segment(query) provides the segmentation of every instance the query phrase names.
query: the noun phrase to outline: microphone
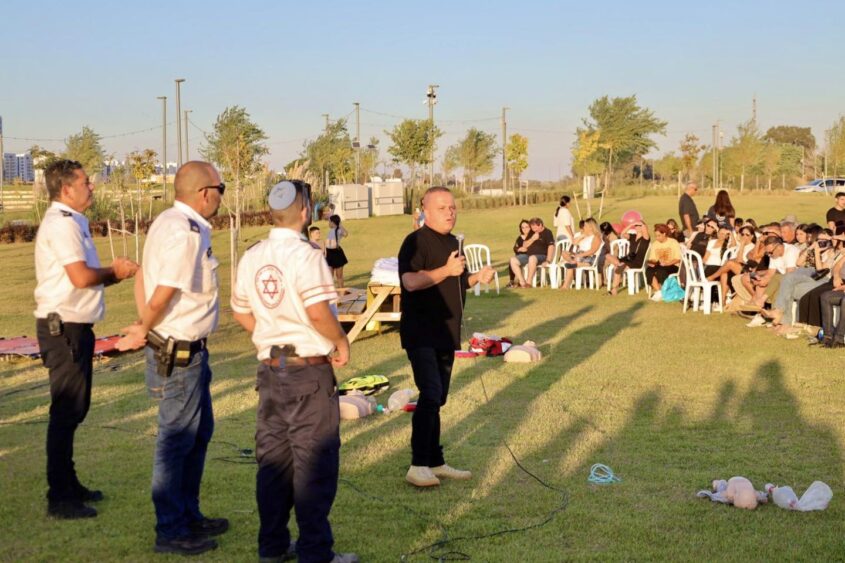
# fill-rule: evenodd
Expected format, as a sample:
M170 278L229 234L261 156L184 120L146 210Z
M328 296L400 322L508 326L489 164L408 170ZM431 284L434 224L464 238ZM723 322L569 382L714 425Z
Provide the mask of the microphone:
M459 233L455 235L459 245L458 248L459 257L463 252L464 233Z

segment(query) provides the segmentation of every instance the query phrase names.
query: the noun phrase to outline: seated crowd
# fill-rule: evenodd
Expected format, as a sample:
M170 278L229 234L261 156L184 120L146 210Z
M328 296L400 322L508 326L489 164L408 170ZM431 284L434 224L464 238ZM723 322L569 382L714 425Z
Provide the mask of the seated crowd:
M609 295L616 295L624 282L634 279L625 272L639 273L645 280L653 301L662 301L664 286L672 277L676 292L692 279L713 289L703 296L720 309L752 317L747 327L768 326L776 334L792 340L806 335L811 344L819 343L828 348L845 347L845 322L839 308L845 306L845 192L836 193L834 206L828 212L824 224L798 222L794 215L788 215L780 221L759 225L754 220L737 217L727 192L720 190L714 204L703 218L685 211L687 205L682 195L680 207L683 231L674 219L650 226L637 214L621 225L599 224L592 218L581 220L577 226L568 209L569 197L563 196L554 218L555 236L538 217L521 221L510 261L511 287L525 288L544 280L547 272L553 287L565 290L580 286L575 277L589 270L596 276L589 282L595 289L604 286ZM697 187L691 182L684 195L695 195Z

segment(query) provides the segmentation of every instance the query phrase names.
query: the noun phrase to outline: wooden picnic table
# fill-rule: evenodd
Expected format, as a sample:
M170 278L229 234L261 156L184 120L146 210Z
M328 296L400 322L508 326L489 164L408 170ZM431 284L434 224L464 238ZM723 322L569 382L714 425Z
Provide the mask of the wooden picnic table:
M397 322L401 319L400 302L400 287L392 286L370 283L365 290L354 288L346 288L341 290L342 294L337 304L339 322L353 322L353 326L347 334L350 343L354 341L361 332L370 325L372 330L380 330L380 322Z

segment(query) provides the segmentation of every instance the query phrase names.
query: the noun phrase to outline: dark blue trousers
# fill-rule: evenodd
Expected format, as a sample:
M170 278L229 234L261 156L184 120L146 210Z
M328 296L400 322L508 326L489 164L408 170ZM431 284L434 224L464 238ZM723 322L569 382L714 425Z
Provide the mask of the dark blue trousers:
M337 491L339 467L339 405L333 369L330 364L276 368L260 363L257 376L259 399L256 436L256 454L258 465L256 494L260 518L259 541L259 557L277 557L283 555L292 541L287 527L292 507L295 511L299 532L297 551L299 563L326 563L334 558L333 546L334 540L328 517Z

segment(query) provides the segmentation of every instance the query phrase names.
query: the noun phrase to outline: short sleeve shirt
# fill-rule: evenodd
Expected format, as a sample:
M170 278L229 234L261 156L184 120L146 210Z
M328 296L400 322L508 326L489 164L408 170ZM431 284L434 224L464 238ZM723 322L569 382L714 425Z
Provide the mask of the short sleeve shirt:
M833 222L837 226L845 226L845 210L839 210L834 207L828 210L826 216L826 220L828 223Z
M548 247L555 245L555 240L550 230L545 228L539 233L539 238L529 245L527 253L529 255L541 255L546 256L548 252Z
M699 220L700 216L693 198L686 193L683 193L679 200L679 214L681 222L679 227L683 230L687 229L683 219L684 215L689 215L693 228Z
M149 301L157 286L171 287L179 290L170 301L160 323L152 328L164 337L193 341L206 337L217 327L219 313L217 269L220 263L213 254L211 244L211 226L205 218L184 203L177 201L174 206L161 213L151 225L144 248L142 269L144 278L145 300Z
M784 251L781 257L770 257L769 262L769 269L777 270L781 274L786 274L789 268L795 268L801 251L796 246L789 244L784 244L783 247Z
M84 215L59 202L53 202L46 212L38 230L35 246L36 286L34 293L36 304L35 316L43 320L51 313L58 313L65 322L92 323L102 320L104 313L103 285L84 288L75 288L66 273L65 266L78 262L85 262L89 268L100 268L100 262L90 233L88 220Z
M433 286L412 292L407 290L401 280L404 273L435 270L445 265L451 253L459 249L457 238L450 234L441 234L424 226L406 237L399 251L398 260L401 289L401 305L400 334L401 345L405 349L428 347L444 351L454 351L460 347L460 327L469 274L465 271L461 276L450 276Z
M309 306L325 301L335 301L338 295L333 283L332 273L320 250L315 248L296 231L286 228L274 228L267 239L251 247L243 256L238 266L236 283L232 293L231 304L233 311L244 314L252 314L256 322L252 337L257 350L257 359L262 360L270 358L270 349L274 346L292 345L298 355L304 357L329 355L334 349L333 343L318 332L310 321L306 310Z
M553 221L556 231L557 237L565 236L569 236L564 227L568 226L573 234L575 230L574 218L568 208L564 207L559 207Z

